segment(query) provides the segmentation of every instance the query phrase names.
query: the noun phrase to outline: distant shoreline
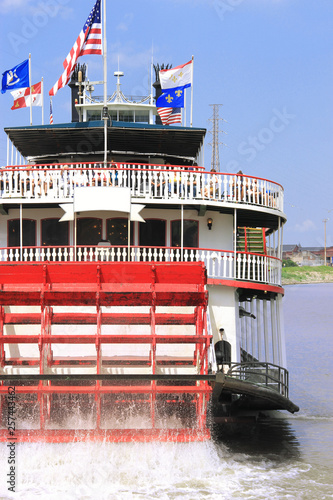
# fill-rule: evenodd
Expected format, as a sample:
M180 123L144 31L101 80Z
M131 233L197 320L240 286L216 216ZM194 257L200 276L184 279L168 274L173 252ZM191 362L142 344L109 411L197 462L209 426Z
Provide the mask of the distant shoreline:
M333 279L329 279L331 280L324 280L316 281L312 280L304 281L282 280L282 286L294 285L299 284L319 284L332 283L333 281Z
M333 283L333 267L327 266L306 266L302 267L282 267L282 286L296 284L308 284L329 283Z

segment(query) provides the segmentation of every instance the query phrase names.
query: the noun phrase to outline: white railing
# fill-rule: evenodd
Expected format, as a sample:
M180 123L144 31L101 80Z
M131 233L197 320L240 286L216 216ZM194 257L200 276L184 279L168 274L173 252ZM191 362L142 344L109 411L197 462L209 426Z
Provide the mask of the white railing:
M104 168L101 164L87 164L53 165L55 164L29 166L7 167L0 170L0 200L11 198L55 200L63 201L73 197L75 189L84 186L114 186L130 188L132 198L159 199L183 199L197 202L201 200L207 201L228 203L233 202L258 205L283 211L283 190L282 186L266 179L234 174L205 172L200 168L196 167L192 170L186 167L136 164L113 163Z
M281 285L281 261L275 257L252 253L236 252L236 261L234 251L189 248L167 247L147 247L131 246L129 250L127 246L113 246L109 247L91 246L66 246L58 247L30 247L0 248L0 262L41 262L45 261L56 262L93 262L97 261L118 262L130 261L135 262L150 262L154 261L163 262L193 262L202 261L205 265L208 277L214 279L230 279L250 281Z

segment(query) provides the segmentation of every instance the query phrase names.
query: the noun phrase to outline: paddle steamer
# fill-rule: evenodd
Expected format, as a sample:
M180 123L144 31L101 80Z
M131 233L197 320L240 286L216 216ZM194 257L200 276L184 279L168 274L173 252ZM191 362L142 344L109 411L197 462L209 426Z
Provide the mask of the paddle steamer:
M156 112L155 95L134 99L123 95L120 86L121 72L116 72L117 86L106 107L93 91L93 84L85 79L84 68L78 67L72 79L72 119L70 123L4 128L8 138L8 162L1 170L0 217L0 350L2 441L7 439L8 393L14 390L16 405L15 436L19 440L60 442L87 439L117 441L154 439L183 441L210 439L210 424L274 409L298 410L288 397L288 376L282 314L283 289L281 285L282 235L286 219L283 206L283 186L267 179L235 173L208 172L203 165L203 148L206 130L202 128L159 124ZM84 72L78 83L78 70Z

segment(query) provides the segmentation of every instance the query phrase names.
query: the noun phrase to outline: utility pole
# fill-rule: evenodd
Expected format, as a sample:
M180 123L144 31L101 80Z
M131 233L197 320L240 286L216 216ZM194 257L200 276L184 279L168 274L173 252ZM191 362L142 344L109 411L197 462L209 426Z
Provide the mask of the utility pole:
M329 219L325 219L323 220L324 224L324 263L325 267L327 265L326 258L326 224Z
M211 169L215 169L218 173L220 170L219 149L219 145L224 143L219 142L219 121L224 119L219 117L219 108L223 104L210 104L213 108L213 116L208 120L213 122L213 126L212 131L209 132L213 135L211 143L209 143L212 147L212 152Z

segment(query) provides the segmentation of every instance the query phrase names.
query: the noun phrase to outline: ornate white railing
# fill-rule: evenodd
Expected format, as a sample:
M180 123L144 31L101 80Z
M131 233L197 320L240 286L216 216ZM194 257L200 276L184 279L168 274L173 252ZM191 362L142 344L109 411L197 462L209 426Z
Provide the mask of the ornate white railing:
M112 163L105 167L100 164L87 164L53 165L55 164L27 166L9 167L0 169L0 200L10 198L55 200L64 201L73 197L75 189L84 186L114 186L130 188L132 198L159 199L178 199L193 200L196 204L200 200L225 203L234 202L258 205L283 211L283 190L282 186L266 179L234 174L206 172L196 166L193 170L184 167L136 164Z
M111 262L130 261L137 262L144 261L149 262L153 261L164 262L187 262L202 261L206 265L208 278L219 279L230 279L252 281L277 285L281 285L281 261L275 257L252 253L236 252L236 260L234 251L188 248L164 247L114 246L107 247L93 246L67 246L63 247L30 247L0 248L0 262L39 262L43 261L58 262L83 262L106 261Z

